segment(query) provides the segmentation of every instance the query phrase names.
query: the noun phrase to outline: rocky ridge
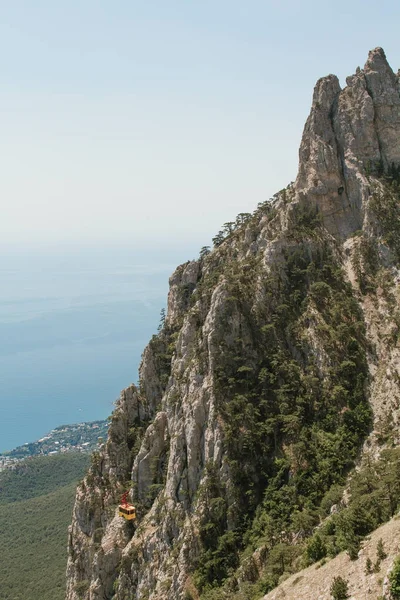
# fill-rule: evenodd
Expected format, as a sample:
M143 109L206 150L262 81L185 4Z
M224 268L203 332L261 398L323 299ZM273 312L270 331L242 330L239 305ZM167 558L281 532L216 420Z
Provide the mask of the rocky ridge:
M77 491L69 542L66 600L186 599L227 597L254 598L258 588L246 596L245 589L262 579L270 556L278 542L293 547L305 533L301 527L267 535L265 524L252 553L243 545L261 512L278 477L284 477L286 489L309 489L304 482L313 477L312 454L307 454L307 444L320 450L334 436L346 459L336 468L327 453L326 460L343 478L361 451L378 456L382 443L383 428L397 444L400 394L399 327L399 207L389 182L396 182L400 173L400 106L399 77L392 72L381 47L370 52L365 67L348 78L343 91L334 75L320 79L315 86L312 106L300 145L298 179L268 202L261 203L252 215L239 215L236 224L228 224L211 252L204 251L200 259L180 266L171 277L167 315L162 328L145 349L140 370L140 386L126 388L117 402L104 449L93 455L91 469ZM118 498L128 488L139 512L137 526L132 528L117 516ZM327 473L313 483L324 493L337 481ZM308 504L296 501L296 511L304 514ZM224 583L225 596L211 596ZM298 441L305 430L307 437L300 448ZM313 430L312 419L319 419L318 431ZM265 579L264 591L273 584Z

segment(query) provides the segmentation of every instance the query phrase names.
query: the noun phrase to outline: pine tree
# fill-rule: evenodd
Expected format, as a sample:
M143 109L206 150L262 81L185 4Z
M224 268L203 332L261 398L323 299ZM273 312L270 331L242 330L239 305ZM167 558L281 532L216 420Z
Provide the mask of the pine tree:
M384 546L382 538L380 538L377 545L377 557L379 561L384 561L387 556L387 555L384 549Z
M348 582L340 576L334 578L330 588L330 592L333 600L345 600L349 597L348 590Z

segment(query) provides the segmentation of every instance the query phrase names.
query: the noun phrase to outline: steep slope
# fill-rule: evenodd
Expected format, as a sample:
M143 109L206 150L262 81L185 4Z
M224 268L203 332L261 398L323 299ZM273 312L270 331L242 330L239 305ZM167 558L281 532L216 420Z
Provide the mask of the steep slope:
M214 237L214 250L202 249L200 259L180 266L170 279L167 316L162 328L144 351L140 372L140 389L132 386L124 390L115 408L106 446L93 457L90 472L78 489L69 541L67 600L213 598L256 597L276 586L281 575L300 568L305 540L319 523L321 502L343 485L362 448L377 457L381 443L397 440L400 369L398 344L400 320L398 311L400 239L400 105L399 82L387 62L382 48L371 51L364 69L349 78L343 91L334 75L318 80L301 144L297 181L257 207L253 214L242 214ZM129 489L140 516L135 529L116 516L117 500L124 489ZM346 548L346 539L335 551Z
M330 588L335 577L343 577L349 584L349 597L360 599L371 598L375 599L383 598L383 593L388 587L386 575L393 563L393 557L400 553L400 520L392 520L379 528L365 540L358 560L353 562L345 551L326 563L320 562L289 577L285 582L265 596L263 600L286 600L331 599ZM377 562L379 540L382 542L386 556L375 570L367 571L367 563L368 557L373 565Z

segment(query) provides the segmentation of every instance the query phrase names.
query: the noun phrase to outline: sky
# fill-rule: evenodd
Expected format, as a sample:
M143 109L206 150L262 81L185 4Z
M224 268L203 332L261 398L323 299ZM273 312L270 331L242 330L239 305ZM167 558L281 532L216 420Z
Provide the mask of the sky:
M141 0L16 0L0 3L0 112L1 116L0 241L7 244L112 243L165 244L170 242L207 244L223 223L254 207L296 178L300 136L310 108L313 88L317 78L334 72L345 86L345 78L365 63L369 49L382 45L394 70L400 68L400 45L399 41L400 3L394 0L369 1L219 0Z

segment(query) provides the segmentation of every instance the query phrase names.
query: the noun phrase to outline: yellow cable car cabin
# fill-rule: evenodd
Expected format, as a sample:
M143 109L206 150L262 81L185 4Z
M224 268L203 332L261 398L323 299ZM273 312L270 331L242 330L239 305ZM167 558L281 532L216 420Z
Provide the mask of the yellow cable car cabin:
M128 492L125 492L122 497L121 499L121 503L119 506L119 515L127 520L135 520L136 518L136 511L135 506L134 506L127 501Z
M134 506L129 504L125 505L120 505L119 508L119 516L123 517L127 520L132 520L136 519L136 510Z

